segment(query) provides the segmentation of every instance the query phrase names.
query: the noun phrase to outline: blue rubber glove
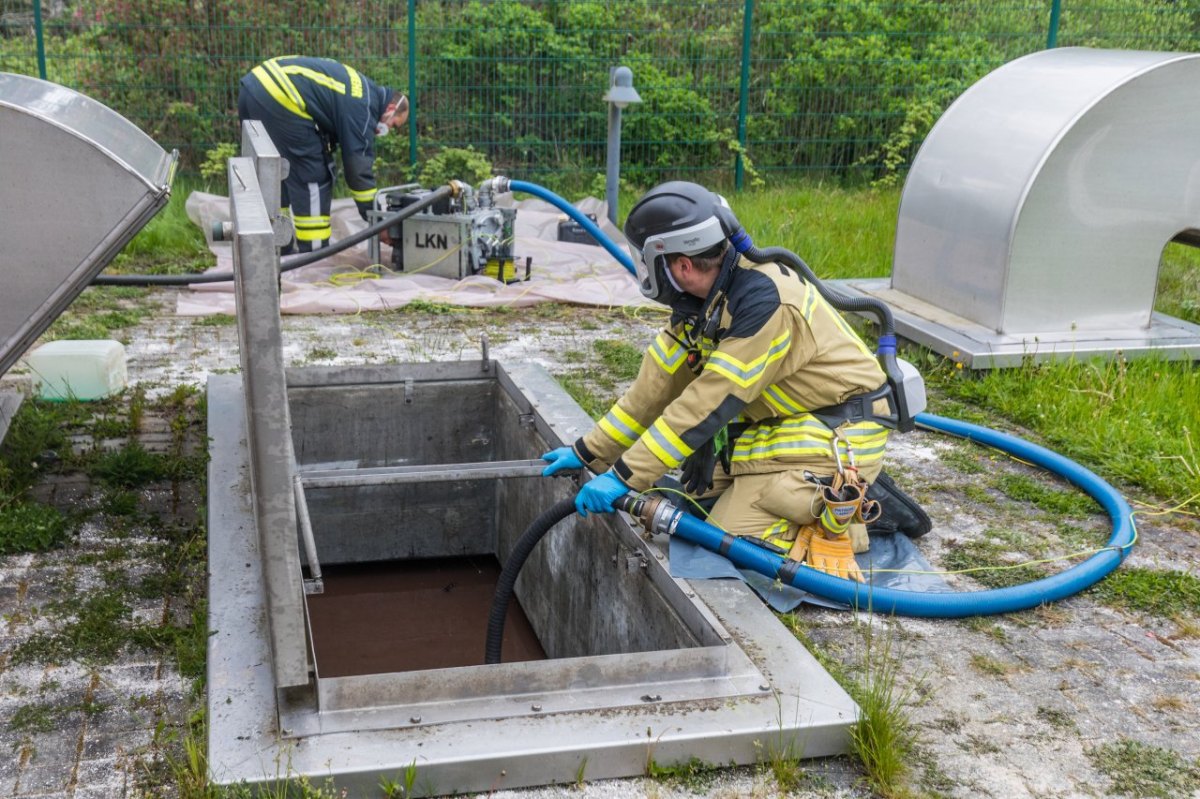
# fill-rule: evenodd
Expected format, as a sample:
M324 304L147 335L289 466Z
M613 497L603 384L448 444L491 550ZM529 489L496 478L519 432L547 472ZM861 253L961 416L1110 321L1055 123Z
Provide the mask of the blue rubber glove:
M550 463L542 472L542 476L551 476L561 471L582 469L584 465L571 446L563 446L555 449L542 455L541 458Z
M610 472L606 472L587 482L576 495L575 506L580 515L586 517L589 511L600 513L610 513L614 511L613 503L622 496L630 491L629 487Z

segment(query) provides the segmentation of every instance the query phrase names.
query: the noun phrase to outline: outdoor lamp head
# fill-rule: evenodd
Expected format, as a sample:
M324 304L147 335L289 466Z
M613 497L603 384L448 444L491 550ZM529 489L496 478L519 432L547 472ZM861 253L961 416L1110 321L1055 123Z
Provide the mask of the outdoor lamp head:
M618 67L613 70L609 88L602 99L613 104L619 109L623 109L629 105L643 102L632 83L632 71L627 67Z

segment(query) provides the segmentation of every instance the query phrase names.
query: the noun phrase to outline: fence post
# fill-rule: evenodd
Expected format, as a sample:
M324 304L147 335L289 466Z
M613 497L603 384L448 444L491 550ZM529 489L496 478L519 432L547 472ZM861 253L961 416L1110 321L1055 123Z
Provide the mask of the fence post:
M417 162L417 119L418 107L416 85L416 26L415 22L416 0L408 0L407 4L408 24L408 97L410 106L408 122L409 150L410 167L415 167Z
M1051 7L1051 11L1046 48L1051 49L1056 48L1057 37L1061 11L1061 0L1052 0Z
M739 150L736 156L735 175L735 190L739 191L743 188L744 174L744 161L743 156L746 146L746 122L748 107L748 87L750 75L750 59L753 7L753 0L745 0L744 9L742 54L737 134L739 146Z
M34 17L37 59L39 78L46 81L47 79L42 10L41 0L34 0Z

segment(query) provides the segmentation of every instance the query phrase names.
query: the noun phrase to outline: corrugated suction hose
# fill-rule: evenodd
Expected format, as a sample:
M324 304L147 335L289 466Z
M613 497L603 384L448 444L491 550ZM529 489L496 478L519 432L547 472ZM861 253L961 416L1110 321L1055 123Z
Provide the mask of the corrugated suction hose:
M575 498L572 496L559 501L539 515L527 528L518 540L504 566L498 579L489 618L484 665L500 663L505 619L516 581L525 562L537 544L556 524L575 512Z

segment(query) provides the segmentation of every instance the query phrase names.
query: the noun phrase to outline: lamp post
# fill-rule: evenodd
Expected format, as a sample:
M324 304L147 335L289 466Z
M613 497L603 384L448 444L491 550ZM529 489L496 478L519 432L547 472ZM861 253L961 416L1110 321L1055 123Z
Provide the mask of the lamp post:
M609 105L608 118L606 177L606 202L609 220L616 226L617 220L619 185L620 143L621 111L629 105L642 102L638 92L634 89L632 72L628 67L620 66L610 69L610 85L603 98Z

